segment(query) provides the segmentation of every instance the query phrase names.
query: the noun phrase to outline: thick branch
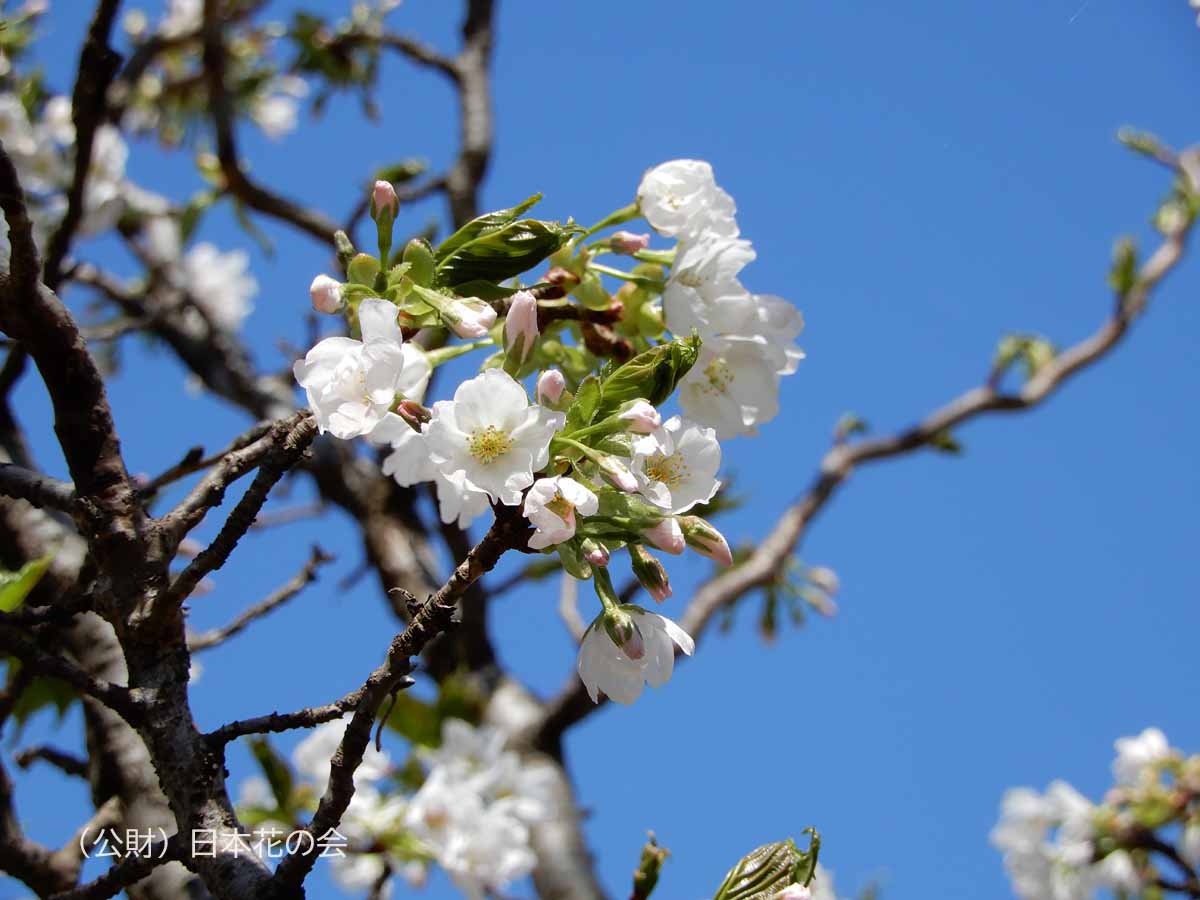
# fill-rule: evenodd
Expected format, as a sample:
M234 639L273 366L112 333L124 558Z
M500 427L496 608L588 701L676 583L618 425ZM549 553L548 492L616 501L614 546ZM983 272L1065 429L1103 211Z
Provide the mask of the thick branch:
M75 496L72 485L13 464L0 463L0 494L11 497L25 500L37 507L48 507L69 513L74 511Z

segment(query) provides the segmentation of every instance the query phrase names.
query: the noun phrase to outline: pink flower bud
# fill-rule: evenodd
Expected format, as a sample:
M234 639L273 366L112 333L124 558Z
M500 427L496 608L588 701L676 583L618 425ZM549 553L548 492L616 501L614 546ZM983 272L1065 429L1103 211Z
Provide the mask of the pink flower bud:
M637 399L626 404L622 411L618 415L618 419L626 423L626 429L631 432L639 434L651 434L662 425L661 417L657 410L648 402L643 399Z
M528 357L539 334L537 317L538 311L536 298L530 291L520 291L513 295L504 326L504 337L506 350L510 353L515 353L518 363L523 363Z
M536 384L536 399L538 404L552 406L556 405L562 397L566 384L564 375L558 370L551 369L543 372L538 378Z
M432 411L416 401L405 399L395 407L396 413L412 426L418 430L432 419Z
M380 180L375 182L372 192L371 198L372 214L374 218L378 218L384 210L388 210L393 218L397 215L399 203L397 195L393 185L387 181Z
M318 312L326 314L334 314L340 311L343 305L342 292L342 285L328 275L320 274L314 278L310 286L310 296L313 309Z
M719 531L704 519L696 516L684 516L679 519L686 543L699 553L715 561L720 565L727 567L733 565L733 557L727 541Z
M602 567L607 566L610 560L610 555L608 550L601 544L590 539L586 539L582 546L584 558L592 565Z
M642 536L649 543L665 552L675 555L683 554L686 544L685 539L678 521L672 517L662 519L654 526L641 532Z
M467 339L476 339L485 336L496 321L496 312L488 303L476 298L466 298L453 300L443 312L443 318L457 336Z
M650 239L649 233L637 234L622 230L614 233L610 239L610 246L614 253L625 255L632 255L639 251L647 249Z
M638 482L629 468L615 457L605 455L597 459L601 474L612 486L625 493L635 493L638 488Z

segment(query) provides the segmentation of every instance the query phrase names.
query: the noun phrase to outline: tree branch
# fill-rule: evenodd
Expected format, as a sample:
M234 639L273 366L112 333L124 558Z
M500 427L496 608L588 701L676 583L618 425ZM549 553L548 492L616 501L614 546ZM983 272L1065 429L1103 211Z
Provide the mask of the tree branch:
M13 464L0 462L0 494L11 497L25 500L37 507L48 507L69 513L74 512L75 500L73 485L29 470Z
M1114 313L1090 336L1063 351L1046 364L1015 393L1005 393L989 382L969 389L902 432L833 447L822 460L817 474L806 493L784 512L768 536L759 543L747 561L709 581L695 593L679 623L698 642L716 613L747 593L774 581L801 541L808 526L860 465L898 457L929 446L955 427L991 413L1025 412L1037 406L1075 375L1105 357L1127 333L1131 325L1144 313L1153 290L1181 262L1194 222L1189 218L1165 233L1161 244L1139 269L1130 290L1117 297ZM561 754L561 734L596 709L579 679L572 677L559 695L547 704L544 718L538 726L534 744L552 754ZM1189 150L1178 157L1177 175L1192 194L1200 193L1200 150Z

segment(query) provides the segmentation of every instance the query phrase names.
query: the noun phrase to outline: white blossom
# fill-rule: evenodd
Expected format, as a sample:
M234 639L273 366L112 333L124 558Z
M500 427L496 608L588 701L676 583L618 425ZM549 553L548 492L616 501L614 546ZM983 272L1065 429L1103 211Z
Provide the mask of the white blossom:
M202 24L203 18L203 0L169 0L166 12L158 28L159 33L165 38L175 38L183 36L198 30Z
M313 782L317 792L323 793L328 783L330 772L330 760L340 743L352 716L348 714L342 718L321 724L309 735L297 745L292 754L292 762L297 771ZM391 769L391 761L386 752L376 750L373 744L368 744L361 763L353 774L356 791L387 776Z
M639 697L646 682L655 688L665 684L672 674L676 646L690 656L694 650L694 643L691 637L674 622L663 616L645 611L633 606L622 606L622 610L629 614L641 639L643 651L638 659L631 658L615 643L605 628L603 614L590 624L581 644L577 663L578 673L592 700L598 702L601 691L617 703L631 704Z
M1188 864L1194 869L1200 868L1200 822L1192 821L1184 827L1179 843L1179 853Z
M991 842L1003 852L1004 863L1016 894L1027 900L1084 900L1090 896L1099 880L1099 873L1090 865L1093 853L1093 805L1066 782L1057 781L1051 784L1044 795L1027 788L1012 789L1006 793L1002 805L1001 818L991 835Z
M367 298L357 309L363 341L341 336L325 338L309 351L305 358L294 365L294 373L297 381L305 390L321 431L345 439L370 433L384 417L400 389L404 360L401 334L396 319L396 307L385 299Z
M251 300L258 290L257 281L248 273L249 259L245 251L237 250L223 253L210 243L202 242L192 247L184 256L181 262L182 287L199 305L213 325L225 331L236 332L243 319L254 309Z
M1150 727L1136 736L1119 738L1114 742L1117 755L1112 768L1117 781L1124 784L1134 784L1141 780L1144 774L1154 766L1170 757L1171 751L1164 733L1157 728Z
M416 431L398 415L389 411L367 437L373 443L390 447L392 451L383 461L382 470L384 474L394 478L399 485L407 487L426 481L435 482L441 520L447 524L457 523L460 528L465 528L477 517L489 509L488 494L451 482L435 467L430 457L424 434ZM405 344L403 349L407 350L413 345Z
M270 140L278 140L295 130L299 119L298 103L295 98L282 94L267 94L260 97L252 104L250 115Z
M576 512L583 516L594 515L598 509L598 499L593 492L578 482L566 476L556 476L536 480L526 495L522 514L535 526L536 530L529 540L528 546L533 549L544 549L570 539L576 534Z
M151 264L159 266L169 266L179 260L181 252L181 234L179 224L175 219L169 216L154 216L146 221L142 229L143 250Z
M725 439L741 434L753 434L759 426L775 418L779 411L779 382L774 355L763 339L724 338L707 341L701 346L698 360L680 382L679 393L680 403L685 413L696 421L713 427L718 438Z
M518 505L523 491L534 482L533 472L545 466L549 460L549 442L554 433L565 425L565 415L529 403L524 388L500 369L490 369L458 386L453 401L439 401L433 405L433 416L426 430L426 440L434 466L454 485L485 492L494 499L507 505Z
M749 241L732 238L706 236L679 246L676 259L663 292L663 306L667 327L676 334L686 335L694 330L705 339L721 334L742 334L753 328L757 310L755 299L738 280L738 274L756 255Z
M697 504L709 501L721 486L716 477L721 461L721 450L714 430L676 416L664 422L661 432L635 439L633 443L632 468L639 492L653 503L675 514L683 513Z
M661 234L686 240L704 233L727 237L738 235L738 227L735 219L736 207L731 197L716 184L710 164L701 160L679 159L660 164L645 173L637 191L637 200L641 213L655 230Z

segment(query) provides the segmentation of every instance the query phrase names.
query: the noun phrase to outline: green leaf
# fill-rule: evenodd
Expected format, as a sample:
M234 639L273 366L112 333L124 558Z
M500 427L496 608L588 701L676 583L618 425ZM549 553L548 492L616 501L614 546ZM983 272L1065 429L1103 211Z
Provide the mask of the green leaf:
M592 570L590 565L583 557L579 545L579 541L577 539L561 543L556 548L564 570L573 577L579 580L586 580L592 578Z
M531 196L518 205L511 208L492 212L476 218L465 224L439 245L435 252L435 260L440 263L450 256L453 252L471 241L495 231L513 222L542 199L542 195L538 193Z
M536 266L567 243L571 236L580 230L577 226L550 221L520 219L478 236L460 245L438 262L437 282L443 286L456 287L478 281L497 283L518 275Z
M589 376L582 381L571 405L568 409L564 434L569 434L592 423L601 399L601 387L599 379L594 376Z
M386 722L388 728L398 733L411 742L425 747L438 747L442 741L442 725L448 719L460 719L476 725L482 720L484 701L478 687L468 678L452 675L441 684L437 700L432 703L423 701L406 692L397 693L395 706L391 711Z
M266 738L257 737L250 740L250 748L270 786L278 807L281 811L290 812L292 808L294 782L291 770L287 762L275 750Z
M23 726L31 716L42 709L54 706L59 722L69 707L78 697L77 691L66 682L58 679L38 676L34 678L25 689L13 710L13 718L17 724L15 738L19 738ZM9 684L19 667L10 659L9 668Z
M1135 286L1137 279L1137 249L1132 239L1125 237L1117 241L1113 250L1113 260L1108 279L1109 285L1118 296L1124 297Z
M639 863L633 877L633 892L630 900L646 900L652 893L657 885L663 863L669 854L667 849L659 846L652 832L642 850Z
M943 430L932 435L928 441L929 445L935 449L942 452L956 455L960 455L963 451L963 447L953 436L949 431Z
M698 336L664 343L634 357L616 369L603 381L601 401L594 416L599 419L616 412L621 405L630 400L642 398L655 406L662 404L671 396L678 382L687 374L698 358L701 342Z
M811 829L805 829L811 836L809 850L800 852L792 839L762 846L748 854L731 869L714 895L713 900L767 900L793 883L808 885L813 876L820 847L819 835Z
M18 572L0 571L0 611L11 612L20 606L48 569L52 556L48 555L26 563Z

